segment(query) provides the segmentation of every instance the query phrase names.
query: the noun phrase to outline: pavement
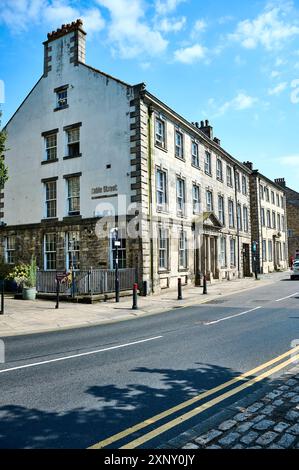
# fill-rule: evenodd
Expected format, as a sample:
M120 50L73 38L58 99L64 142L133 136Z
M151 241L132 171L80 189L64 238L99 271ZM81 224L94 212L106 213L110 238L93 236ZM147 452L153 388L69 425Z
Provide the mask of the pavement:
M285 373L280 379L275 381L266 392L248 406L243 406L242 401L235 403L233 407L226 411L226 419L221 418L221 414L213 418L214 426L207 425L204 433L198 433L195 428L168 443L167 448L176 448L181 447L186 450L219 449L299 449L299 364ZM181 446L186 439L190 441ZM193 435L192 440L189 435Z
M83 327L117 322L132 319L138 317L166 312L178 308L201 304L259 287L271 285L287 275L287 273L274 273L261 276L258 281L253 278L249 278L230 281L216 282L212 284L208 283L208 295L202 295L202 287L187 286L183 288L183 301L177 301L177 292L172 290L163 291L159 294L146 297L138 297L138 311L132 310L132 297L122 297L117 305L113 300L91 304L60 302L60 308L55 310L55 301L44 300L26 301L14 299L11 295L5 297L5 314L0 316L0 337L21 335Z

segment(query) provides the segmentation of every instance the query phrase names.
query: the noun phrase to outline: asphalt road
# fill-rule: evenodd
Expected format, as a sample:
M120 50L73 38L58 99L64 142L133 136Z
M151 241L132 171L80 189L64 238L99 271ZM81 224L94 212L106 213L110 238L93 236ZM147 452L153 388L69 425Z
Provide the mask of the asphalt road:
M0 368L0 448L87 448L135 425L123 435L104 442L106 448L121 448L143 435L149 435L142 442L134 447L155 448L187 429L206 419L236 400L260 387L269 377L217 403L198 414L193 411L195 407L215 397L218 392L181 408L181 404L234 378L290 350L294 341L299 337L299 282L290 282L287 275L279 276L275 284L217 300L208 304L173 310L169 312L109 325L5 339L6 361ZM179 424L175 419L188 412L192 413ZM166 414L150 422L143 422L163 412Z

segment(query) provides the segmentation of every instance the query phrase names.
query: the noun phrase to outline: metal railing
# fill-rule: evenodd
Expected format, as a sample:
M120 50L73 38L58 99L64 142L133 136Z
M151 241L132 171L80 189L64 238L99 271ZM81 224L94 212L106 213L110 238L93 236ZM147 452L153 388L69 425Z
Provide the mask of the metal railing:
M88 270L73 271L67 280L61 283L60 290L61 294L64 294L72 296L102 294L115 292L115 270L92 269ZM39 271L37 273L37 293L56 293L57 286L56 279L57 272L53 271ZM136 281L136 268L127 268L125 269L119 269L120 291L131 290L133 285Z

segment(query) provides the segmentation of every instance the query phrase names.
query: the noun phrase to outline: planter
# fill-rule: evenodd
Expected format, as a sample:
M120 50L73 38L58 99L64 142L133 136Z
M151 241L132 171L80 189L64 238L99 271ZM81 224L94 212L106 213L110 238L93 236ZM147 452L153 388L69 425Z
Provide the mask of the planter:
M23 288L23 294L22 292L23 298L23 300L35 300L36 298L36 294L37 292L35 287L31 288Z

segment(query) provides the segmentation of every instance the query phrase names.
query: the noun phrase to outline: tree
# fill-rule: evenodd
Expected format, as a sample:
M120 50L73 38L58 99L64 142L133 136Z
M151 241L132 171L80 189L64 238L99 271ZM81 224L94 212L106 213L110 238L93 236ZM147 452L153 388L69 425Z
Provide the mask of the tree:
M5 151L7 150L5 145L7 136L5 131L1 129L1 119L2 113L0 110L0 189L3 189L9 177L8 174L8 168L5 164L4 157Z

